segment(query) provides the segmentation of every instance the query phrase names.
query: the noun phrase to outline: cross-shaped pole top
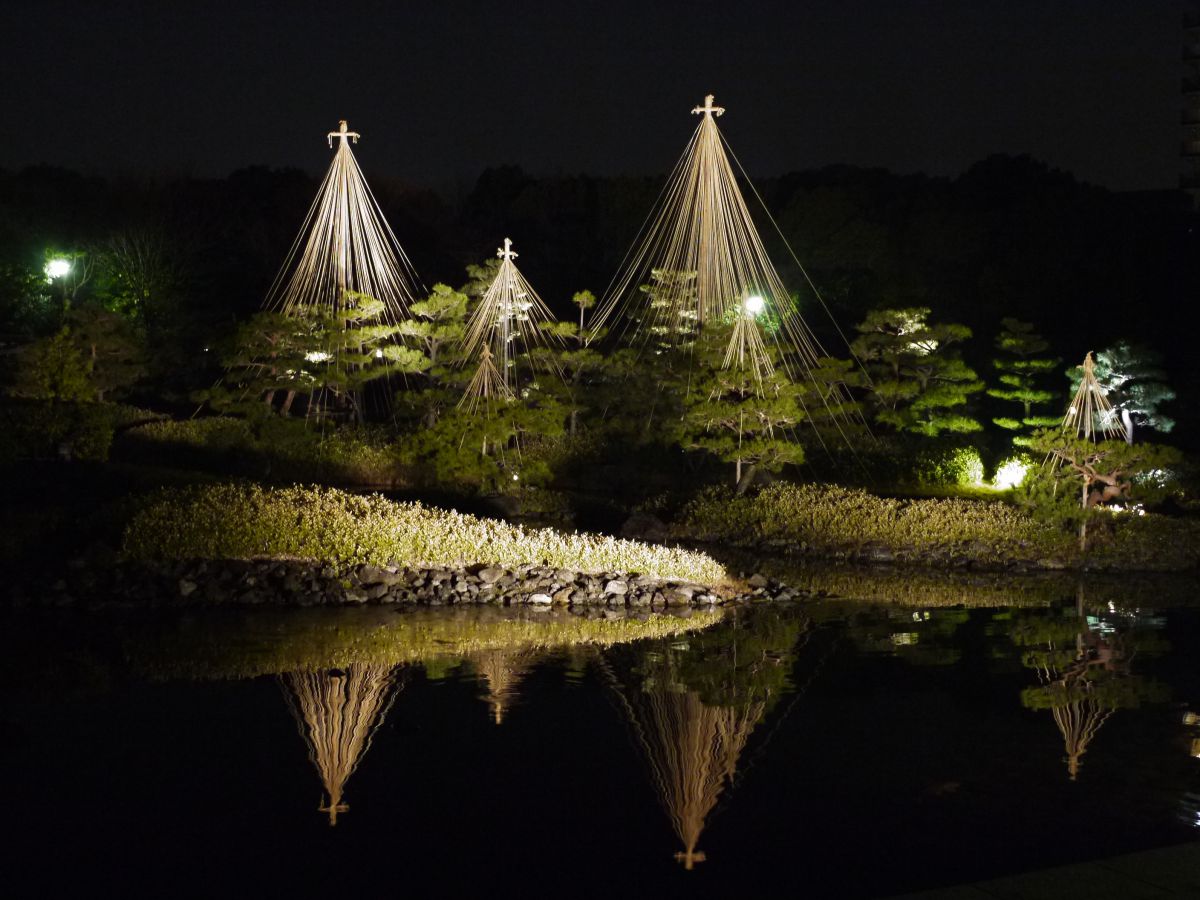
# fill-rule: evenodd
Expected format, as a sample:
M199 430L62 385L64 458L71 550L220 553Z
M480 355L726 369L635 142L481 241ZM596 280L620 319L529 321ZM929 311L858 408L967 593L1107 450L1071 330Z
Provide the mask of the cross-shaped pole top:
M689 849L675 854L675 860L683 864L685 870L690 871L694 869L695 863L706 862L706 854L702 851L697 851L693 849Z
M710 117L715 116L719 117L725 112L725 108L714 105L715 96L709 93L705 98L705 102L704 106L697 106L692 111L693 114L703 114Z
M357 143L360 136L359 133L349 131L347 120L339 120L339 130L328 133L327 138L328 144L332 149L334 137L339 137L343 144L347 138L352 138L354 143Z
M503 248L498 248L497 252L497 256L508 261L510 261L519 255L516 251L512 250L512 243L510 239L506 237L505 239Z

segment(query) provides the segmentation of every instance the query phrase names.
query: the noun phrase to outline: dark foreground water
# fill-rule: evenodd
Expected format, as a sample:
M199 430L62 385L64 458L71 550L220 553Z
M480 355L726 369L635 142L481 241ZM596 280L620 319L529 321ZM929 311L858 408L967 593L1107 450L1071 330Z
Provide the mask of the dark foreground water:
M134 616L22 615L5 617L4 703L0 715L6 830L3 879L7 896L58 895L68 885L95 895L310 895L369 890L369 896L751 896L882 896L1194 840L1200 835L1200 730L1188 713L1200 713L1200 609L1184 607L1130 609L1066 595L1058 603L964 609L828 602L783 610L755 609L702 630L613 645L611 634L586 633L609 646L557 643L544 623L510 633L467 616L394 636L395 610L205 615L139 621Z

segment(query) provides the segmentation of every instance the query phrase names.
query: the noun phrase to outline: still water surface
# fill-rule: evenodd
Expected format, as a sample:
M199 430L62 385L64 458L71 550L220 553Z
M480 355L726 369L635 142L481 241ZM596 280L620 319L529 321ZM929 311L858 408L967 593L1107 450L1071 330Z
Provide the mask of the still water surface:
M727 897L782 891L819 897L883 896L1188 841L1200 832L1200 679L1200 610L1186 606L1126 609L1077 595L1048 604L954 608L828 601L781 609L758 607L710 624L703 616L662 625L653 640L560 614L524 613L511 629L492 613L403 613L388 609L191 614L145 622L130 616L14 616L4 624L11 641L0 735L6 764L8 882L45 895L84 876L100 893L175 895L261 888L275 895L370 889L372 895L544 894Z

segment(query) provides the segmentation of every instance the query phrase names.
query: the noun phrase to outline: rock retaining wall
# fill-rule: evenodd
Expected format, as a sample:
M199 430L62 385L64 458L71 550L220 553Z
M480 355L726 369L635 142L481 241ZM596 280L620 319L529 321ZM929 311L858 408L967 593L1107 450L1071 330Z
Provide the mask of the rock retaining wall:
M715 593L710 586L622 573L585 574L563 569L528 566L512 569L481 565L462 568L421 568L362 565L341 573L330 566L301 561L261 560L212 560L171 563L124 563L101 570L77 565L40 595L19 597L20 602L61 606L80 604L90 606L304 606L374 604L422 604L427 605L478 604L659 609L714 606L732 602L798 599L798 593L758 575L752 576L745 591L737 596Z

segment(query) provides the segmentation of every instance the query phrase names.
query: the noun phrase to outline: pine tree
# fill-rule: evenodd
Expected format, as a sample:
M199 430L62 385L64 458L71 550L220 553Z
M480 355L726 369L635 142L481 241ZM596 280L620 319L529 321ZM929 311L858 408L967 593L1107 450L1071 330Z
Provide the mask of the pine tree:
M359 425L364 421L362 392L369 383L394 375L412 374L426 370L431 363L425 353L400 344L401 327L386 321L384 302L364 294L346 291L344 305L320 321L321 341L319 350L306 355L306 359L317 368L317 377L322 386L315 412L319 415L347 415Z
M1043 387L1045 376L1061 364L1061 359L1044 356L1050 344L1035 331L1033 325L1011 318L1003 318L1002 330L995 340L995 347L1002 355L993 361L1001 387L989 389L987 395L1020 405L1020 418L1002 417L991 420L1000 427L1014 432L1013 444L1024 447L1029 446L1030 434L1034 429L1058 424L1059 418L1035 414L1035 408L1056 399L1054 393Z
M804 460L804 449L794 438L795 425L804 417L798 401L800 390L781 370L766 373L739 366L723 367L732 329L729 325L708 324L702 331L692 354L693 370L684 402L684 446L690 449L704 449L724 462L734 464L735 483L740 493L747 490L758 470L773 472L788 464L798 464Z
M867 365L872 378L872 395L876 409L876 420L899 431L934 436L944 432L968 433L980 430L981 424L961 410L973 394L983 389L983 384L957 351L946 349L971 337L971 330L964 325L948 323L927 323L929 308L874 309L857 328L861 335L851 344L853 353Z
M1134 441L1135 427L1146 427L1166 434L1174 428L1174 420L1161 412L1160 407L1176 397L1175 391L1167 384L1167 375L1161 367L1161 355L1147 347L1120 341L1095 355L1095 376L1105 392L1107 400L1122 418L1130 443ZM1079 378L1077 371L1071 370L1072 386L1077 386Z
M35 342L21 349L18 354L18 366L14 383L10 391L14 396L35 399L74 402L85 402L95 399L95 391L91 379L91 361L81 350L71 333L69 326L65 326L53 335Z

